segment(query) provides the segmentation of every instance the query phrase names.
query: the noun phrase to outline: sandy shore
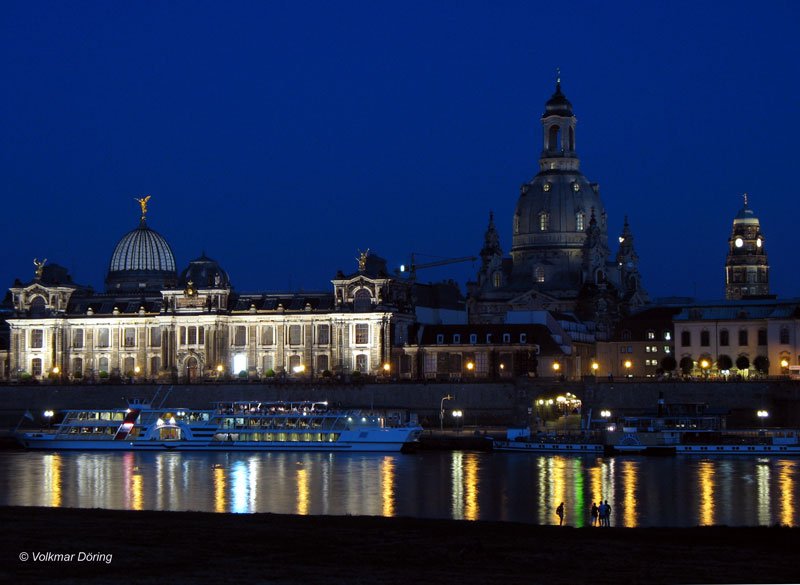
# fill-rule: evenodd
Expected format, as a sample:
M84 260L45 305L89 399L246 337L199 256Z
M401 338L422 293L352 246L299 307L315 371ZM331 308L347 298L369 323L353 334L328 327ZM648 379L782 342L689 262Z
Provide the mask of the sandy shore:
M3 560L0 570L0 583L167 583L386 584L433 583L440 584L693 583L798 583L800 575L795 556L800 546L800 530L787 528L655 528L633 529L574 528L505 523L370 517L316 517L263 514L241 515L182 512L147 512L9 507L0 508ZM47 552L74 556L69 560L34 560L32 555ZM106 555L89 560L79 559L81 552Z

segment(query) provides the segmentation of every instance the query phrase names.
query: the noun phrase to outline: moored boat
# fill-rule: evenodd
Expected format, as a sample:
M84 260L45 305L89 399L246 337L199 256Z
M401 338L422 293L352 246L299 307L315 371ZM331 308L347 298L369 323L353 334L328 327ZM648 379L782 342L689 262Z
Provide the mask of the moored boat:
M17 441L27 449L67 450L290 451L396 451L412 448L422 431L419 425L358 410L331 409L326 402L256 402L216 402L210 410L154 407L148 404L131 404L125 409L67 410L57 414L48 429L16 433Z

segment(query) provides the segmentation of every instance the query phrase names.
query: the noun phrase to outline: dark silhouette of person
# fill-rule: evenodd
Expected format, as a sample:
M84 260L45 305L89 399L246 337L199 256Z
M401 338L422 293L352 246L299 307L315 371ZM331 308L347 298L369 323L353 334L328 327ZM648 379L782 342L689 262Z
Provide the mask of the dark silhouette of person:
M606 499L604 503L605 506L604 523L605 526L610 527L610 523L611 507Z
M559 506L557 507L556 512L559 518L559 523L560 527L563 523L564 515L564 502L561 502Z
M595 526L597 525L599 514L599 509L595 501L592 505L591 508L591 517L592 525Z

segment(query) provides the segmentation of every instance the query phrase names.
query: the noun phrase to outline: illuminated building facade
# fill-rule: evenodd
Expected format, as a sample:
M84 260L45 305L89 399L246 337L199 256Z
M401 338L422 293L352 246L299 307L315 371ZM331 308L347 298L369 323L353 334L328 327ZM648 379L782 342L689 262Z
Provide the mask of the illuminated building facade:
M146 224L146 200L138 227L124 236L114 248L107 275L105 293L96 293L89 287L75 284L63 267L37 260L34 278L26 283L17 281L10 290L11 308L5 374L12 379L55 377L66 380L95 380L109 378L188 381L233 375L247 378L281 376L306 377L360 372L366 374L385 373L385 364L399 361L398 354L414 321L409 283L387 276L385 261L375 255L361 254L356 273L335 275L332 292L306 293L237 293L232 286L227 272L204 253L178 274L172 250L166 240Z
M769 267L763 235L761 231L759 219L755 215L752 209L748 207L747 194L745 194L743 207L734 219L729 244L725 267L726 283L725 295L727 299L737 299L760 296L769 295Z

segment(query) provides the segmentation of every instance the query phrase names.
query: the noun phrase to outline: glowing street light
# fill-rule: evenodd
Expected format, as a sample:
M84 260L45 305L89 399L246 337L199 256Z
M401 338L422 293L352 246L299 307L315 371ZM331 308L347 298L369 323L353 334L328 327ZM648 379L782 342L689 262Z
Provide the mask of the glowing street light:
M787 369L789 365L789 361L786 358L782 358L780 362L780 366L785 369L786 367Z
M390 374L389 373L391 369L391 365L388 362L383 364L383 369L386 374Z
M57 366L56 366L52 368L52 373L56 375L58 375L60 372L60 368Z
M305 370L305 365L301 364L300 365L294 366L292 369L293 373L298 374L302 374Z
M452 414L454 421L454 426L456 430L460 432L461 424L463 417L463 411L459 409L453 410Z
M140 374L141 370L141 369L138 365L134 367L134 372L136 375Z
M224 370L224 369L223 365L220 364L216 366L216 370L218 374L222 374Z
M467 361L466 367L469 372L471 372L473 371L475 366L473 362L469 361L468 363Z
M596 374L598 369L599 369L599 364L596 362L592 362L591 367L593 374Z
M758 410L756 414L762 422L768 417L769 417L769 412L766 410Z
M440 405L440 431L443 432L444 407L444 402L447 400L452 400L453 396L449 395L445 395L441 400Z

